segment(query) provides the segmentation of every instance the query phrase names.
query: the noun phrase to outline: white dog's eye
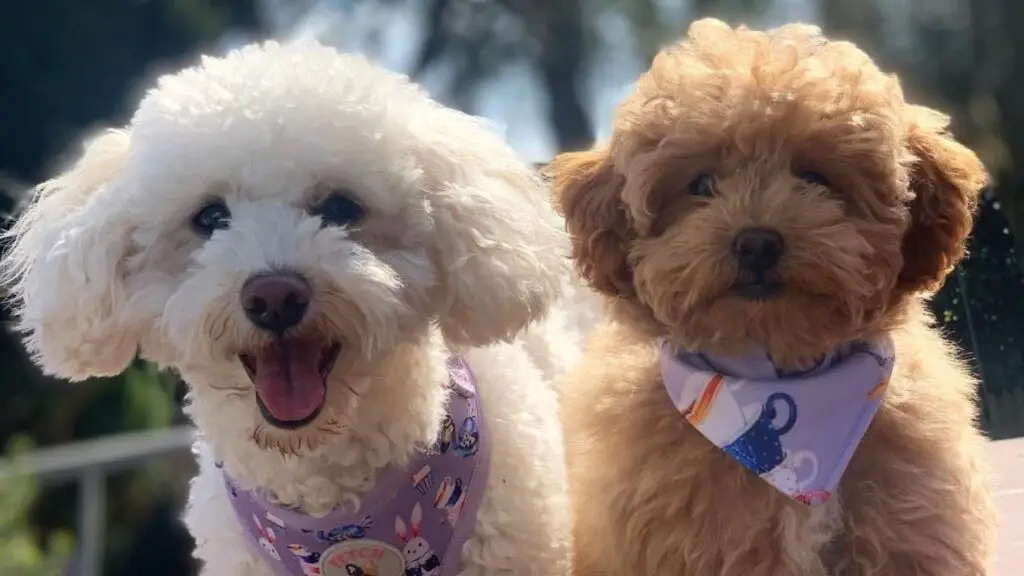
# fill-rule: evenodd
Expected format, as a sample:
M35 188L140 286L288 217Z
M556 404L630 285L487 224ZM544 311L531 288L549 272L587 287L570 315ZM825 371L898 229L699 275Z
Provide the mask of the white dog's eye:
M194 215L191 222L193 229L198 233L207 237L211 236L215 230L228 228L230 224L230 211L226 205L222 200L213 200L202 206Z
M313 213L321 217L324 226L342 226L354 223L361 219L364 214L362 207L346 195L339 193L333 193L314 208Z
M713 197L715 193L714 178L708 174L699 174L689 185L689 190L692 195L700 197L709 198Z

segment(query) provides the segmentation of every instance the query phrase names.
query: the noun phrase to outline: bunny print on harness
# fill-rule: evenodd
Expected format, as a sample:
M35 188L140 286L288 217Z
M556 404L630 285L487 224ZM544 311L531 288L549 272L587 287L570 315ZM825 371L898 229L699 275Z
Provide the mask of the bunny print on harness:
M473 374L463 359L454 357L448 360L450 397L448 409L436 444L428 451L415 456L407 469L389 468L380 471L373 489L359 498L364 507L360 510L338 509L322 517L316 517L275 504L273 497L258 490L241 490L225 471L224 478L237 517L254 548L280 576L453 576L460 568L461 550L472 531L487 479L489 464L489 441Z
M822 359L812 369L799 373L789 373L776 367L769 356L761 349L743 358L720 358L698 353L677 352L665 341L661 348L661 370L666 391L687 422L728 455L780 491L797 501L810 505L821 504L833 494L851 458L882 400L894 363L892 344L887 338L873 343L854 343Z

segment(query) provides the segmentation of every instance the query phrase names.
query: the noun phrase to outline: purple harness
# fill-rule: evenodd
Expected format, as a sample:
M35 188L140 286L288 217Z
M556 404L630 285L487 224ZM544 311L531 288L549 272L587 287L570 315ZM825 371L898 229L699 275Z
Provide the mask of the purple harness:
M361 508L344 504L320 518L273 503L273 497L259 489L241 490L225 472L224 477L235 513L254 547L279 576L454 576L460 569L462 547L472 532L487 481L489 469L489 442L473 373L462 358L454 357L448 359L450 400L438 440L428 451L417 454L407 468L390 467L380 471L373 489L360 496Z
M835 490L850 460L881 403L894 363L892 344L887 338L874 343L855 343L821 360L812 369L799 373L789 373L777 368L764 350L742 358L723 358L694 353L676 353L668 343L662 343L661 370L665 388L673 403L691 425L729 456L783 493L804 504L815 505L825 502Z

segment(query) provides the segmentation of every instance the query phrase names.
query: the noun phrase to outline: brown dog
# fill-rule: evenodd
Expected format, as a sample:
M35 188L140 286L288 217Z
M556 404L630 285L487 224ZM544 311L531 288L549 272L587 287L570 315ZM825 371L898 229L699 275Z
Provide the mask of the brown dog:
M880 71L866 54L850 43L827 41L815 26L789 25L763 33L706 19L693 24L685 40L662 51L618 111L609 143L588 151L561 155L550 167L557 203L566 217L578 270L610 303L611 322L598 331L583 362L565 387L563 402L574 513L575 575L767 576L810 575L973 576L987 574L996 525L976 416L975 382L933 325L922 302L961 258L986 172L975 154L949 137L945 115L905 102L897 78ZM737 357L756 344L782 369L801 370L848 343L882 337L892 340L896 357L887 392L832 498L817 507L795 501L730 458L686 421L665 391L659 366L660 338L681 350ZM736 237L758 229L753 250L769 260L752 267Z

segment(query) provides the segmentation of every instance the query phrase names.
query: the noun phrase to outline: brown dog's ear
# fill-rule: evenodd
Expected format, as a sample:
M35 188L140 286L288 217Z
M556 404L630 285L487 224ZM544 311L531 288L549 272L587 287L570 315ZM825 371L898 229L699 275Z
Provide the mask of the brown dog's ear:
M572 252L576 267L585 280L595 289L610 296L630 297L634 294L631 270L626 260L632 235L628 213L619 196L625 179L616 173L606 150L595 149L558 155L544 170L552 179L552 188L556 207L566 219L566 227L571 237Z
M910 206L911 224L902 241L904 264L899 277L899 285L908 292L934 291L940 287L946 276L959 262L965 254L965 245L972 228L974 212L980 192L988 184L988 175L985 167L974 152L954 140L948 131L949 118L938 112L921 106L912 106L907 138L909 150L917 160L911 165L910 188L915 197Z

